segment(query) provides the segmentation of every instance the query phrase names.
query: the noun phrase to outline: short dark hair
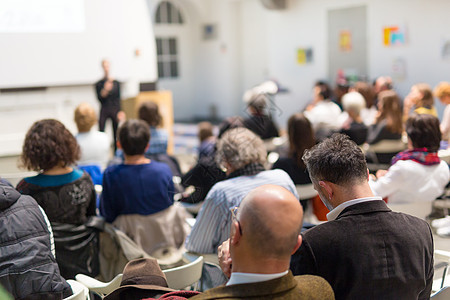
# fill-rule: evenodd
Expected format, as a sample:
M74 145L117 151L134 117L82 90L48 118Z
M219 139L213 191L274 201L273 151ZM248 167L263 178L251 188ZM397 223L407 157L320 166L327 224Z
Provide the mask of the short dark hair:
M145 153L145 150L150 140L150 131L149 127L147 123L141 120L134 120L132 119L125 122L120 126L118 134L119 139L121 146L123 150L126 155L140 155Z
M317 81L315 84L315 86L320 88L320 90L319 94L324 100L326 99L330 99L332 96L332 92L330 86L324 81Z
M326 139L305 152L302 158L306 165L312 180L318 181L323 180L340 185L344 185L356 183L360 183L367 179L367 166L364 153L349 137L343 134L333 134L332 137Z
M75 138L65 126L60 122L54 119L44 119L34 123L28 131L26 135L22 150L21 161L24 167L29 170L38 171L44 171L49 170L60 164L64 167L74 164L80 157L80 148Z
M432 115L426 114L414 114L406 121L406 131L412 142L414 148L421 148L425 147L431 152L437 152L440 146L441 135L439 119Z
M145 121L149 126L154 127L160 126L162 122L162 117L159 112L159 109L157 104L149 101L150 102L143 102L140 106L138 110L138 118Z

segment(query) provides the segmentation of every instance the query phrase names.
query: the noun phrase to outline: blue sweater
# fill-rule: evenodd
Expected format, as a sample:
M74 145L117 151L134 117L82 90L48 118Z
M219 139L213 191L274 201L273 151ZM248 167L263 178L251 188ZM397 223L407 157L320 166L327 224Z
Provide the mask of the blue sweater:
M105 217L107 222L113 222L119 215L128 214L134 214L147 215L159 212L167 208L173 204L174 187L172 179L172 174L169 167L163 163L152 161L148 164L134 165L127 165L123 164L111 166L105 170L103 178L103 192L100 199L100 214Z

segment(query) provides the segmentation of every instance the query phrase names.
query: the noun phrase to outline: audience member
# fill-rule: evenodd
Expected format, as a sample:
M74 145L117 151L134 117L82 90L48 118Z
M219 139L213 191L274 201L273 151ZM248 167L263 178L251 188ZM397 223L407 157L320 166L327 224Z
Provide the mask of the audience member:
M344 78L338 80L335 87L334 92L333 102L339 106L341 110L343 109L342 102L342 98L345 94L349 92L349 85L347 81L344 76Z
M392 78L388 76L379 76L374 82L373 87L375 99L375 104L377 104L378 97L379 93L384 92L382 91L392 90L393 88Z
M104 73L104 77L99 81L95 85L97 97L101 104L100 116L99 121L99 130L104 132L106 120L109 119L112 121L113 134L114 138L114 148L115 146L117 129L119 120L118 119L118 115L121 109L121 104L120 83L110 76L110 62L105 59L101 62Z
M272 185L263 185L253 190L245 196L239 207L232 208L230 239L223 243L219 251L219 255L224 254L230 258L225 260L232 266L226 265L225 272L231 278L226 285L214 288L192 298L193 299L293 299L334 299L332 288L324 279L317 276L307 275L294 277L289 270L290 257L302 243L300 233L303 212L296 197L287 190L281 187Z
M364 98L366 103L366 107L361 110L360 114L363 121L366 126L370 126L374 123L377 113L377 109L375 104L374 106L374 100L375 94L371 85L366 82L359 81L354 84L352 88L350 88L350 92L357 92L361 94Z
M87 103L82 103L75 109L74 116L74 120L78 129L78 134L75 136L80 147L81 152L81 156L78 162L78 166L99 166L101 170L104 170L110 156L110 145L111 145L109 137L103 132L92 130L97 121L96 113L92 106Z
M446 82L442 82L435 88L434 92L435 96L445 105L445 109L443 114L443 118L440 127L442 134L442 140L446 141L448 146L448 141L450 138L450 87L450 83Z
M364 155L358 146L342 134L337 134L307 151L303 157L314 185L323 203L331 210L327 216L328 222L316 226L302 233L302 244L291 260L291 269L295 275L312 274L324 277L332 286L337 299L429 299L433 280L433 240L431 230L425 221L409 215L392 212L381 198L374 196L368 183L368 171Z
M441 161L437 154L440 145L441 135L439 124L439 120L434 116L426 114L419 115L414 113L406 122L406 132L408 136L408 149L396 155L389 170L378 170L376 180L369 181L370 186L375 195L383 197L388 197L388 203L426 202L430 202L443 193L445 187L449 181L450 177L449 167L445 161Z
M367 143L370 144L376 144L383 140L401 140L403 128L402 125L402 119L400 100L396 93L390 89L379 93L378 107L378 113L375 124L369 126L368 130ZM397 153L377 153L377 158L380 163L390 163L392 156Z
M339 106L330 100L332 95L330 88L325 82L320 81L316 83L314 90L314 101L309 105L304 113L305 116L311 123L315 132L316 138L319 142L341 127L341 124L339 116L341 115L341 110Z
M258 186L270 183L284 187L296 195L296 190L294 185L288 174L281 170L273 170L265 171L263 165L266 160L266 151L262 140L252 132L245 128L235 128L227 131L218 142L216 156L219 164L226 169L227 179L216 183L209 192L200 211L195 224L186 242L186 248L190 251L200 253L216 253L218 246L228 238L229 234L231 214L229 208L239 205L245 195L251 190Z
M409 118L412 108L414 113L421 114L430 114L437 117L437 112L434 106L434 101L433 94L431 88L428 84L424 83L420 83L412 86L410 92L405 99L403 105L403 117L404 123Z
M365 101L362 95L357 92L351 92L346 94L342 98L342 104L346 113L348 114L348 118L344 123L340 132L347 135L358 145L362 145L366 141L367 137L368 127L364 124L360 114L361 110L365 107Z
M257 94L250 99L248 103L248 108L249 116L243 120L243 125L250 130L257 134L260 138L264 140L276 137L280 136L279 135L278 129L271 116L266 112L268 99L266 94Z
M151 142L147 151L146 150L146 155L158 154L167 153L168 135L167 131L163 128L161 128L162 124L162 117L159 112L159 108L157 104L149 101L150 102L143 102L140 106L138 110L138 118L146 122L150 128L151 138Z
M0 284L16 299L61 299L72 294L71 288L60 274L54 255L51 250L51 238L46 220L41 209L33 198L29 196L22 195L13 188L0 182L0 228L3 228L0 232Z
M315 145L315 139L311 124L305 116L300 113L296 113L289 118L288 123L288 130L289 148L287 156L282 156L273 164L272 169L280 169L285 171L296 185L300 185L311 184L311 181L305 165L301 158L305 150L310 148ZM301 201L304 210L309 200Z
M96 233L92 233L92 238L83 245L73 250L66 247L69 240L77 235L70 231L86 223L89 217L96 215L96 195L90 175L71 166L80 158L80 149L75 138L65 127L61 122L51 119L45 119L34 123L26 135L21 156L22 164L29 170L38 171L38 175L22 179L17 185L17 189L20 193L32 196L44 210L54 228L56 247L56 256L62 275L66 278L72 278L78 271L95 276L98 271L98 258L94 252L99 250L96 240ZM63 235L68 239L63 238L56 241L56 234ZM73 257L78 257L74 261ZM89 256L89 259L83 255Z
M215 151L215 146L216 142L215 138L213 134L213 127L211 123L209 122L200 122L198 125L198 136L200 144L199 146L198 153L198 160L200 160L204 157L210 157L214 155Z

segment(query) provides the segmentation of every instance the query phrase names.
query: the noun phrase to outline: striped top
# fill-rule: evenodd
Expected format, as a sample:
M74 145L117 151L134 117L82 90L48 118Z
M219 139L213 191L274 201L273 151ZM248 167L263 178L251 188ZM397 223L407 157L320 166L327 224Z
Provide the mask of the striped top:
M273 170L264 171L252 176L240 176L219 182L214 185L206 197L203 205L199 213L195 224L186 242L186 247L188 251L205 254L217 253L217 247L229 238L230 225L231 215L230 208L239 205L248 192L259 186L267 184L272 184L282 186L291 192L298 198L294 183L285 171L277 169Z

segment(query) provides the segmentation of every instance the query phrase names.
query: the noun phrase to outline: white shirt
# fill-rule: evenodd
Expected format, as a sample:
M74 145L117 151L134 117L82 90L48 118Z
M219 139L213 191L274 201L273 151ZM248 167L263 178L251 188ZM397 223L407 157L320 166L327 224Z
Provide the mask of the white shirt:
M99 165L103 171L104 167L105 168L110 157L110 139L106 133L93 130L89 132L81 133L75 136L80 147L81 153L81 157L77 164L81 165Z
M388 202L393 204L413 202L430 202L434 200L443 193L445 187L449 181L450 173L447 163L442 160L440 164L428 166L409 160L400 160L390 167L386 175L375 181L370 180L369 184L374 194L383 197L388 197Z
M226 285L245 284L259 282L268 281L273 279L280 278L288 274L288 270L285 271L280 273L270 274L266 274L246 273L236 272L232 273L230 279L227 283Z
M352 205L353 205L364 202L373 201L383 201L381 197L367 197L363 198L360 198L352 200L347 201L343 203L342 203L332 210L327 214L327 220L330 221L335 220L344 209Z
M338 129L342 126L342 121L340 117L342 111L341 110L338 105L328 100L323 100L318 103L314 108L309 111L304 112L305 117L310 121L316 131L319 128L334 129Z

